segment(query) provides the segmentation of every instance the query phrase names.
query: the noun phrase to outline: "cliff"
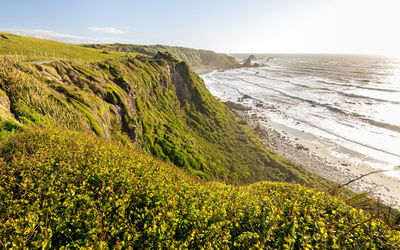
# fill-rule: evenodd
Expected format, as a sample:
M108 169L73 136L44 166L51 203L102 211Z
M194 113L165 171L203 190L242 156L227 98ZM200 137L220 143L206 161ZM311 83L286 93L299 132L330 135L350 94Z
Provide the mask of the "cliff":
M142 45L120 44L93 44L91 45L84 45L82 46L93 48L101 49L109 51L131 52L140 53L147 55L152 56L156 55L158 51L167 52L175 55L179 60L187 62L192 68L207 67L218 69L225 69L237 67L239 65L235 58L221 53L217 53L213 51L207 50L200 50L196 49L173 46L157 45Z

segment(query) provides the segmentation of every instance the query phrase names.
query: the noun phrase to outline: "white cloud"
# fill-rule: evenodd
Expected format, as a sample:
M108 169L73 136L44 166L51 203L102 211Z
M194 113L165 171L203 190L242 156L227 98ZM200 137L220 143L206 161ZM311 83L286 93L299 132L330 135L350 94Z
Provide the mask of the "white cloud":
M0 28L0 31L5 32L21 35L39 38L49 39L54 40L72 43L79 43L85 40L87 40L87 38L79 36L77 36L66 34L58 33L54 31L49 30L33 29L25 29L5 28Z
M113 27L89 27L89 30L96 31L94 32L100 33L117 34L124 34L128 33L128 29L126 28L122 29L118 29Z
M53 40L68 43L80 44L89 43L134 43L138 41L121 38L114 38L106 37L96 38L83 36L79 36L67 34L59 33L51 30L33 29L29 29L7 28L0 28L0 32L11 33L18 35L28 36L38 38Z

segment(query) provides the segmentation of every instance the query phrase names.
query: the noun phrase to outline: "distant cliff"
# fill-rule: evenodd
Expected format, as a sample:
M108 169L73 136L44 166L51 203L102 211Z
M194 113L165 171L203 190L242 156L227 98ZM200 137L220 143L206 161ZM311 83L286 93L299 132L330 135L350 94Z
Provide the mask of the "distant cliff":
M207 67L218 69L225 69L237 67L239 65L235 58L222 53L217 53L213 51L209 50L200 50L189 48L173 46L157 45L143 45L121 44L118 43L114 44L98 44L82 45L86 47L93 48L102 49L106 51L131 52L139 53L144 54L151 56L156 55L158 51L167 52L173 54L180 60L187 62L192 68L196 68Z

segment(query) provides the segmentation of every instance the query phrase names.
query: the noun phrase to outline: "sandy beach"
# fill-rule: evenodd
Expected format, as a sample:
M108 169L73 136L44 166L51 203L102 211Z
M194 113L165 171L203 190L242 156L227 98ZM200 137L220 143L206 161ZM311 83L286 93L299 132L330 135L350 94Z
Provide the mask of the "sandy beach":
M224 102L228 106L251 126L261 138L266 147L280 154L310 171L323 177L336 182L344 184L351 180L376 170L366 165L354 165L343 159L335 157L329 149L333 146L321 143L315 136L274 123L263 117L256 114L256 111L248 109L240 104L235 104L231 102ZM371 197L378 199L385 204L395 208L400 209L400 180L382 173L374 173L352 183L346 187L356 192L371 192ZM351 155L357 152L345 152Z

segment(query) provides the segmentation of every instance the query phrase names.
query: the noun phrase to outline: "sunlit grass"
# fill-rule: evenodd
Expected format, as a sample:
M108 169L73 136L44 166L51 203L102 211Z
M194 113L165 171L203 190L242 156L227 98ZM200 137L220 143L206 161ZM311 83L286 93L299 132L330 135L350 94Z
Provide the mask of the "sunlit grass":
M2 202L0 206L0 241L3 247L56 248L63 246L92 248L213 248L322 249L396 248L400 242L400 232L392 230L383 222L347 205L338 199L321 192L296 184L265 182L239 187L213 182L204 182L189 176L182 171L171 165L144 154L96 137L69 131L50 129L32 129L14 136L0 146L0 197Z
M103 53L103 51L84 47L76 45L63 43L54 41L29 37L19 36L12 34L4 33L0 33L0 56L8 56L18 61L33 61L57 59L73 60L94 60L99 61L114 58L123 58L126 53L118 52L111 52Z

